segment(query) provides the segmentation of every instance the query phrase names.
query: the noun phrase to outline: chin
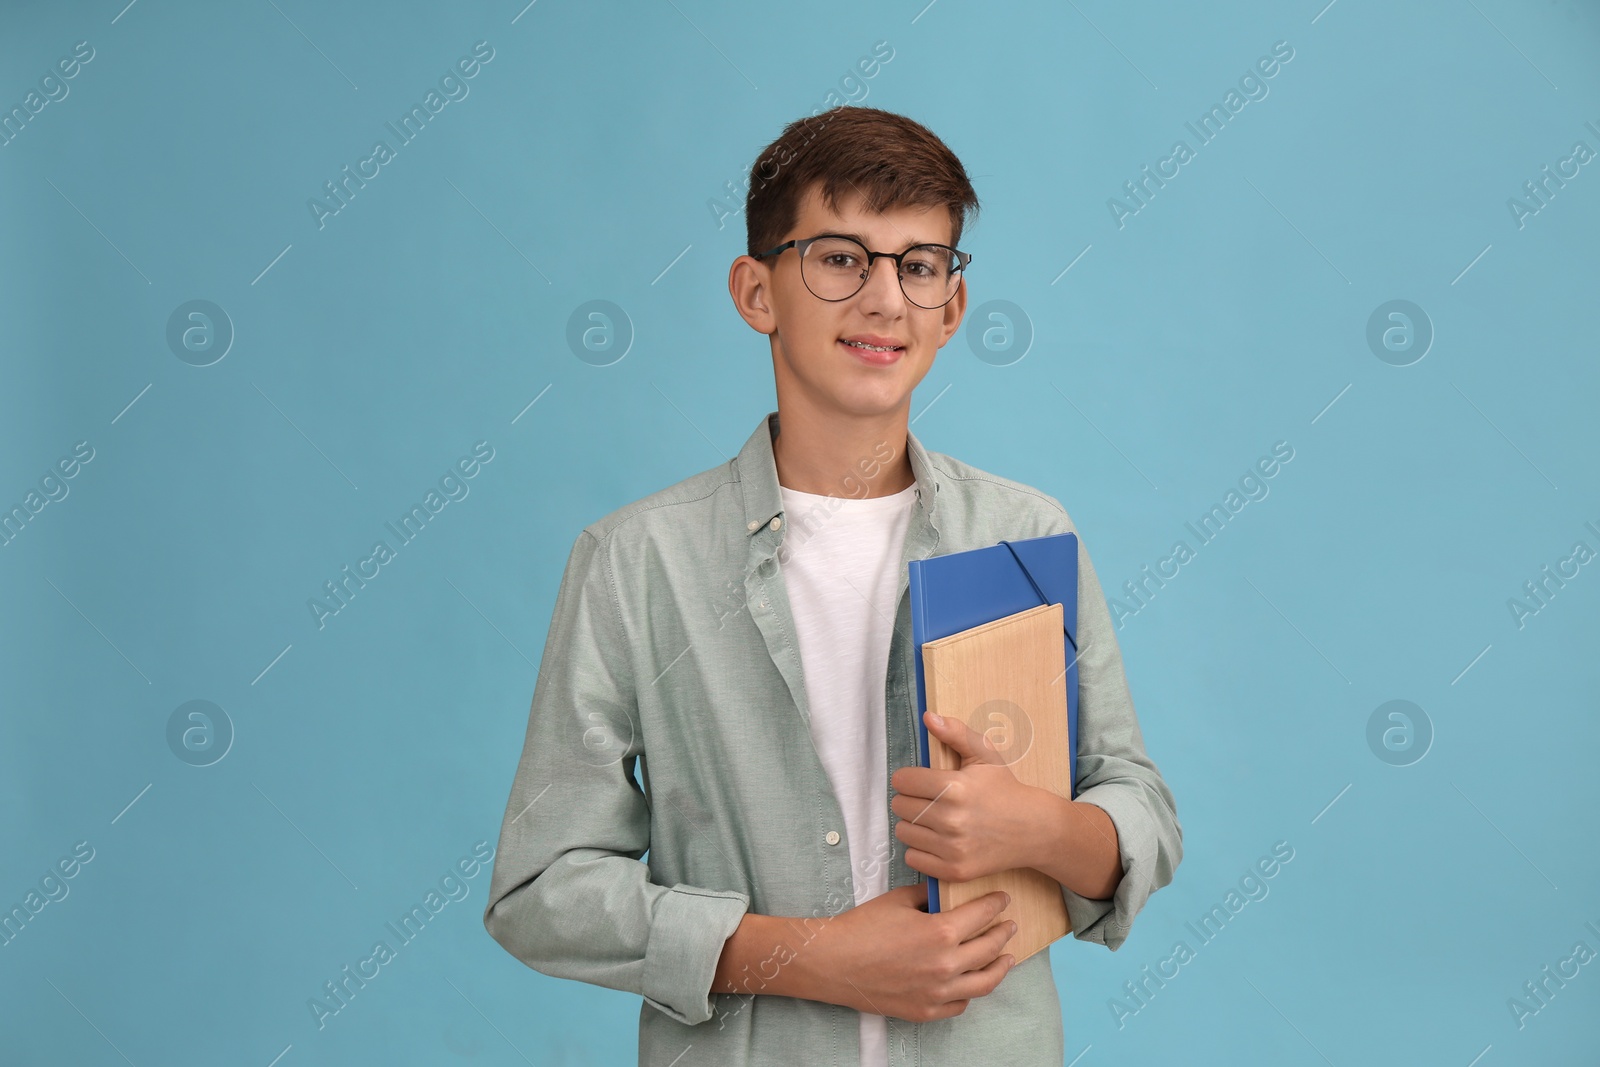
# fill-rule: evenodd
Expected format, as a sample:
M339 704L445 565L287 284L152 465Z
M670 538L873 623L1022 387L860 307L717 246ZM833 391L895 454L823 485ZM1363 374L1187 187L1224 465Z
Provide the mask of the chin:
M834 405L840 413L858 417L885 417L908 408L911 394L903 391L887 392L870 391L872 392L853 392L834 396Z

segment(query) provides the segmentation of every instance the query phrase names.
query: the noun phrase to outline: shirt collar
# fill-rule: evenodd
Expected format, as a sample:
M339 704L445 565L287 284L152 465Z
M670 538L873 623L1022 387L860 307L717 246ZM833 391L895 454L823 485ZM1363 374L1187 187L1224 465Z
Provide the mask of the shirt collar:
M740 451L735 461L744 504L745 531L749 535L756 534L784 512L772 443L779 430L779 413L775 411L765 416ZM917 505L931 517L940 482L925 449L908 428L906 447L915 480Z

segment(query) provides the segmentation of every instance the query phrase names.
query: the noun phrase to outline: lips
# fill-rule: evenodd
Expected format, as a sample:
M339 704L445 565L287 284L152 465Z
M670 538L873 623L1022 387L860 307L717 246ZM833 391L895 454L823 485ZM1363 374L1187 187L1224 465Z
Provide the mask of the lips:
M891 365L897 362L905 353L903 348L898 348L887 351L877 351L856 346L841 340L837 344L862 363L872 366L882 367Z
M886 335L864 334L850 335L840 340L847 342L857 342L863 345L868 345L880 348L905 348L904 343L901 339Z

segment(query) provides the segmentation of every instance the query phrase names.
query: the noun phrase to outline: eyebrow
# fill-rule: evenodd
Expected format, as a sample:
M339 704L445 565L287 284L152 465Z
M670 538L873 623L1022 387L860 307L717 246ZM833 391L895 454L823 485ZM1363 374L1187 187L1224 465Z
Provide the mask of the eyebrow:
M838 235L853 238L865 247L870 248L870 244L862 234L839 230L837 231L829 231ZM940 242L921 240L912 240L901 251L927 244L943 244Z

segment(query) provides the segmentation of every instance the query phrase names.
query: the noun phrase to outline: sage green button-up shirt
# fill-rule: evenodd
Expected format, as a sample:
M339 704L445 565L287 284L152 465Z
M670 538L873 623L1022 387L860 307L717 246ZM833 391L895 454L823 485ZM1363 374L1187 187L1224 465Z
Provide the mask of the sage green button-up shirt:
M855 1009L783 996L709 993L722 948L746 912L821 920L853 905L851 850L842 811L810 734L806 685L778 551L788 533L772 449L778 415L763 418L736 458L614 511L579 534L566 564L536 681L526 737L503 822L484 921L493 938L538 972L640 994L639 1064L651 1067L738 1067L800 1063L855 1066L859 1061L859 1016ZM1182 856L1182 834L1171 792L1144 748L1106 601L1079 536L1079 799L1105 809L1116 828L1123 876L1111 900L1090 900L1062 887L1075 938L1118 948L1150 893L1170 882ZM908 432L906 445L918 492L900 563L898 610L886 672L887 773L918 762L907 561L1024 538L1077 531L1058 501L1034 489L927 450ZM1009 1067L1061 1067L1065 1054L1060 1002L1047 950L1014 967L994 991L952 1018L919 1024L888 1018L890 1067L1004 1063ZM890 838L858 851L887 863L890 889L925 879L907 864L889 812Z

